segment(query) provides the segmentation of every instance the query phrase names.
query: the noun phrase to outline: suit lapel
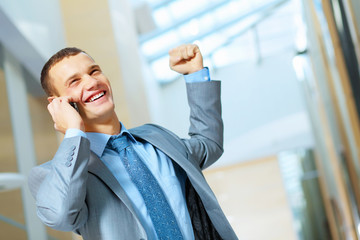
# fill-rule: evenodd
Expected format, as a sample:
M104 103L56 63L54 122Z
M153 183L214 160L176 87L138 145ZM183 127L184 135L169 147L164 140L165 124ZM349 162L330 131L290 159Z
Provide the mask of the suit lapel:
M191 163L188 159L188 153L186 148L181 141L181 140L164 129L158 126L150 124L147 124L140 127L135 128L128 130L133 134L135 138L142 139L150 143L154 146L159 149L163 152L171 159L175 162L183 169L184 169L187 174L190 178L195 177L193 174L197 175L201 170L199 166ZM194 166L198 170L197 174L194 170Z
M158 131L152 131L152 129L148 128L149 129L138 127L139 128L131 129L129 130L134 137L140 139L144 140L150 143L154 146L159 149L172 159L179 164L183 161L178 162L179 159L183 159L187 157L187 153L185 150L181 149L176 149L173 144L170 144L169 141L174 141L173 138L168 138L164 135ZM146 125L144 126L148 126L150 125Z
M131 202L123 189L111 172L101 160L92 152L91 151L88 167L88 172L89 172L95 175L99 178L113 191L115 195L117 195L131 212L136 216L135 212L132 206Z

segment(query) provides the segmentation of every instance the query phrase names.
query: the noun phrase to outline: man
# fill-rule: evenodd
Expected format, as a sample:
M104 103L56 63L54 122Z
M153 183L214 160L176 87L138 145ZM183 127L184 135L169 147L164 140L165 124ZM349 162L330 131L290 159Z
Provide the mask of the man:
M169 131L159 126L150 124L127 130L116 116L110 83L94 60L85 52L76 48L68 48L58 51L44 66L41 76L42 85L49 97L48 109L54 122L55 129L65 134L64 139L52 160L33 169L29 176L29 187L36 201L38 215L45 224L55 229L65 231L75 231L85 239L108 240L131 239L237 239L201 171L216 161L222 154L223 136L220 97L220 82L209 80L208 69L204 68L201 52L196 45L186 44L169 51L171 69L184 75L187 82L188 101L191 109L190 118L191 125L189 131L190 139L181 139ZM77 102L78 112L71 106L70 102Z

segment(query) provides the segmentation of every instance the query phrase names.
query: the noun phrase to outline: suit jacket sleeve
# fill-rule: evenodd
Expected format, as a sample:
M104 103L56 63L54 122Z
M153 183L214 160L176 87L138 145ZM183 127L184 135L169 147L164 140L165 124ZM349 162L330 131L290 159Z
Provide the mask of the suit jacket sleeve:
M184 141L193 160L195 160L199 166L203 169L209 166L219 159L223 152L223 123L221 115L221 81L207 81L209 82L188 83L186 84L187 90L188 101L190 108L190 123L189 134L191 138Z
M57 152L52 160L42 165L33 168L29 176L29 187L32 194L36 200L37 213L40 219L47 225L57 230L66 231L72 231L80 227L86 222L88 213L87 207L85 203L87 174L88 174L87 167L90 155L89 141L85 138L81 137L73 137L71 138L65 138L59 147Z

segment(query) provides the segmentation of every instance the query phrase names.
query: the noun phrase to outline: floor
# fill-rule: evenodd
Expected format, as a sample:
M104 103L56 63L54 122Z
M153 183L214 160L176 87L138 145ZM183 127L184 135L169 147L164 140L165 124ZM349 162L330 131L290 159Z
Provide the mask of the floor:
M205 176L216 195L224 211L235 231L239 239L250 240L260 240L264 239L271 240L295 240L296 238L292 224L292 216L287 201L286 193L283 186L277 159L276 157L269 157L242 163L228 167L205 171Z

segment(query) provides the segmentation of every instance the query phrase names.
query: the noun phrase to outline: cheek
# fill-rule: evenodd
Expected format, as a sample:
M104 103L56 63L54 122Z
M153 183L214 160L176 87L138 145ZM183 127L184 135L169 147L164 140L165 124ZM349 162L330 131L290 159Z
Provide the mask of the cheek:
M79 87L70 87L72 88L67 88L65 91L66 96L73 96L80 97L81 95L81 88Z
M103 82L111 91L111 86L110 81L107 80L107 79Z
M107 80L102 82L104 83L102 84L106 85L107 90L111 96L112 98L112 93L113 93L110 82Z
M113 93L111 88L109 85L108 94L109 98L113 101Z

